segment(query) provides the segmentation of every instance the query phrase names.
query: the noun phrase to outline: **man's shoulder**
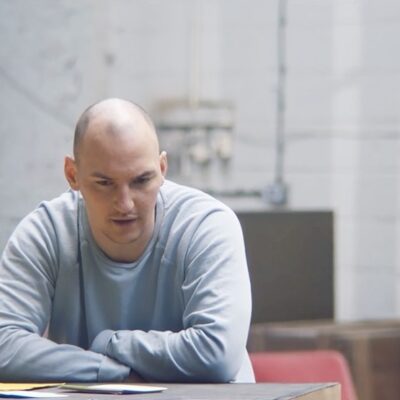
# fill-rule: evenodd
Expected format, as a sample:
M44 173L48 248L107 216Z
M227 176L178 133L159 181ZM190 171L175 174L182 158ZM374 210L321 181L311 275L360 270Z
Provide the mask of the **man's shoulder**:
M73 248L77 236L78 228L77 218L78 214L79 194L68 191L60 196L48 201L43 201L31 212L22 219L16 227L9 240L10 246L15 246L17 242L20 248L21 244L30 250L32 254L36 254L35 251L44 254L53 252L54 257L57 252L62 252L64 248L67 249Z
M201 208L205 210L214 209L225 210L229 210L229 207L217 199L199 189L192 187L180 184L167 180L161 188L161 193L166 208L190 208L192 209Z
M161 196L163 200L164 217L164 221L168 221L172 224L176 226L176 224L188 228L189 226L196 227L200 226L204 221L212 219L221 223L225 223L225 221L232 221L238 219L232 209L219 200L204 192L198 189L175 183L167 180L162 187L161 192Z
M81 198L80 193L72 190L68 190L59 196L50 200L46 200L41 202L38 207L35 211L42 210L49 214L53 218L69 218L77 216L80 201L81 203Z
M68 190L57 197L50 200L44 200L30 213L21 221L22 226L30 225L41 226L49 228L57 229L57 227L63 227L63 229L70 229L76 226L79 213L80 193L71 190Z

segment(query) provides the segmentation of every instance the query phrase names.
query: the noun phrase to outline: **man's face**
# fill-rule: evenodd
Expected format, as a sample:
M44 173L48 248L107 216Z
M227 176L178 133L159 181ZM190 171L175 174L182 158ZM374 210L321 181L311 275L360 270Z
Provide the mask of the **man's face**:
M86 135L83 139L79 155L79 161L74 164L76 172L76 185L74 189L80 190L85 201L88 218L92 233L97 243L109 257L118 261L132 261L141 255L152 235L154 227L156 198L166 171L166 153L158 154L158 149L154 142L145 135L133 135L127 131L120 134L111 134L97 133Z

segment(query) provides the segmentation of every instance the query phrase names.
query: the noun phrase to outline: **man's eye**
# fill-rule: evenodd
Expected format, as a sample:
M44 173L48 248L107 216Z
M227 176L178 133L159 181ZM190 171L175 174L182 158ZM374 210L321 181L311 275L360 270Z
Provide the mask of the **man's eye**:
M140 185L144 184L150 181L151 178L149 177L140 177L134 180L136 181L133 183Z
M111 182L106 180L100 180L96 181L96 184L100 186L110 186L111 184Z

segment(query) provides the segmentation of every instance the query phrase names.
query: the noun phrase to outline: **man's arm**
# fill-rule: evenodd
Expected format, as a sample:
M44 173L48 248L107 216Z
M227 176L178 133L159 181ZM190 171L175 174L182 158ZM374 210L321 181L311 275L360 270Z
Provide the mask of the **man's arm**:
M51 232L53 228L43 209L39 209L23 220L10 239L2 255L0 262L0 380L7 381L93 381L122 380L129 375L130 368L106 356L82 349L76 346L55 343L42 336L47 326L52 308L52 301L57 275L58 259L55 241Z
M131 367L147 380L156 381L194 381L227 382L233 379L241 367L246 353L245 348L250 320L251 308L250 287L242 233L240 225L233 213L225 211L211 213L205 218L191 237L181 237L183 241L189 241L185 261L185 278L182 286L182 290L185 306L183 317L183 330L179 332L143 331L103 331L94 340L91 349L110 356ZM178 296L180 293L171 293L171 296Z

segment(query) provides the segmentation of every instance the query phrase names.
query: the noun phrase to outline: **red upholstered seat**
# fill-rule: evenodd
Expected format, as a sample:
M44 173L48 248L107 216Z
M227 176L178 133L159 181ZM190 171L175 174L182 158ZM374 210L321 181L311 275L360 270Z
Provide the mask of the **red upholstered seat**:
M291 351L251 353L250 356L257 382L281 382L286 383L337 382L341 384L342 400L356 400L357 398L351 374L346 360L340 352L333 350L312 350L308 351Z

